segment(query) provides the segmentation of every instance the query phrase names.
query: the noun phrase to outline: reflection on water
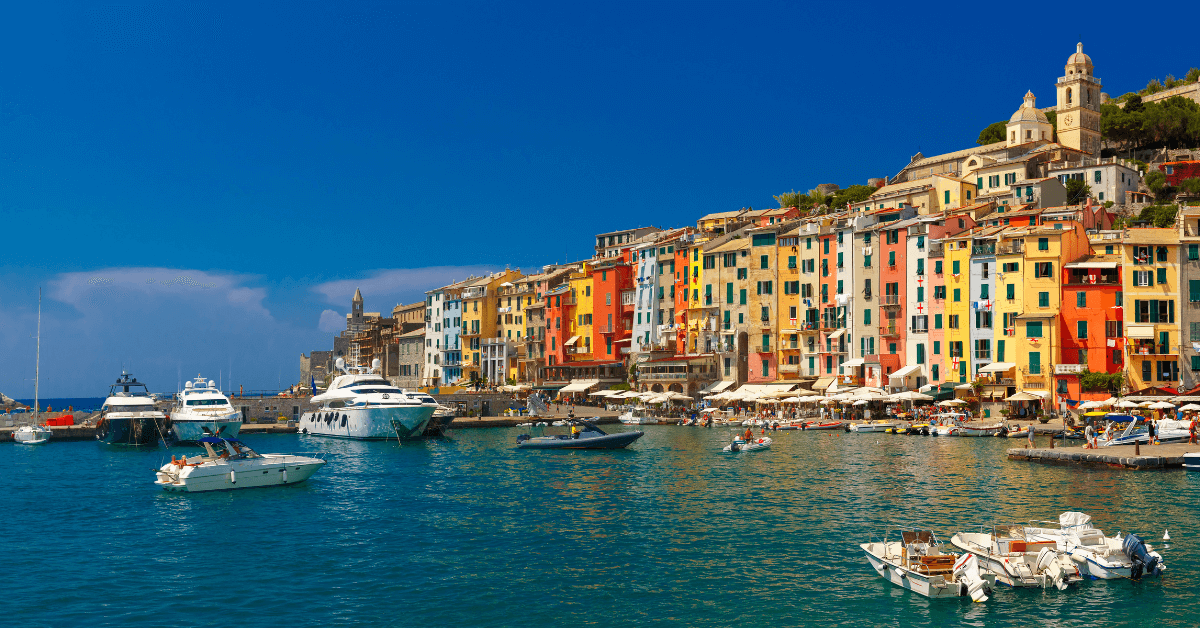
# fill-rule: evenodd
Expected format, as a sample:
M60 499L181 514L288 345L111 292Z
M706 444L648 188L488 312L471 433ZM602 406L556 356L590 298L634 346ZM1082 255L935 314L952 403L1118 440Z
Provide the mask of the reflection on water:
M17 625L79 623L129 626L204 623L216 601L242 625L311 624L561 626L671 622L684 625L1050 625L1193 625L1196 500L1200 474L1116 471L1010 463L1004 456L1007 439L933 438L835 432L781 432L767 453L723 454L727 430L651 426L631 450L614 452L528 451L513 447L518 430L460 430L443 440L402 444L283 436L248 437L260 452L320 452L330 463L307 483L290 487L195 495L166 494L154 488L152 470L172 453L161 449L118 450L93 443L56 443L40 448L0 447L0 500L6 511L4 586L8 616ZM885 583L865 562L858 545L889 523L920 523L934 528L945 541L955 531L992 523L1056 518L1064 509L1088 511L1107 533L1137 531L1157 546L1165 527L1173 531L1166 578L1139 582L1086 582L1066 592L1000 589L987 604L921 598ZM39 552L20 551L15 534L34 533L47 540Z

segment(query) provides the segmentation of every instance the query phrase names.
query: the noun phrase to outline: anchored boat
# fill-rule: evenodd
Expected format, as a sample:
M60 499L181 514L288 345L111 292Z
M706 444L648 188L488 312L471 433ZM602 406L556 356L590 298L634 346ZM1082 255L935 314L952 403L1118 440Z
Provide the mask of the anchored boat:
M166 435L166 415L157 409L154 398L149 393L146 384L140 382L129 373L124 371L110 388L110 392L101 409L101 416L96 427L96 439L104 443L118 445L154 445Z
M1068 555L1058 550L1057 545L1053 540L1040 539L1030 540L1025 537L1025 526L1014 524L999 524L988 527L982 527L975 533L960 532L952 536L951 545L977 556L982 567L996 575L997 581L1013 587L1046 587L1052 584L1060 590L1067 588L1068 584L1081 579L1080 573Z
M1091 516L1078 512L1065 512L1060 515L1058 528L1033 526L1025 528L1025 535L1029 540L1054 542L1059 550L1066 552L1076 564L1080 573L1094 579L1139 578L1143 575L1158 576L1166 569L1160 555L1136 535L1106 537L1103 531L1091 525Z
M577 419L572 421L572 434L566 434L539 436L534 437L527 434L517 436L517 447L524 449L622 449L631 444L646 433L640 431L624 432L609 434L605 432L592 422Z
M868 561L878 574L893 584L931 598L959 597L970 596L974 602L986 602L997 576L980 570L976 556L969 553L960 555L943 551L943 547L931 530L915 529L900 529L886 531L882 542L863 543L859 546L866 554Z
M195 380L186 382L183 391L179 393L170 415L171 432L177 441L183 443L193 443L206 436L217 436L229 438L238 436L243 420L241 412L233 408L228 399L217 389L216 382L209 381L198 375Z
M370 369L359 367L347 367L343 359L338 357L334 366L343 373L335 378L324 393L314 396L311 401L321 407L318 411L301 415L298 428L302 434L358 439L409 439L422 437L434 413L440 406L432 397L424 393L406 391L392 385L379 373L381 361L375 358Z

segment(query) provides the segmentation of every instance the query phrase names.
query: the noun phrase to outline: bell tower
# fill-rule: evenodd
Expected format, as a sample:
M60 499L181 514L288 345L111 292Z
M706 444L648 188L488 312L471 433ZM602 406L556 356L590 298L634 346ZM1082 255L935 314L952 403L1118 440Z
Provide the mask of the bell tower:
M1058 142L1062 145L1080 150L1093 156L1099 156L1101 149L1100 103L1101 85L1100 80L1094 76L1092 60L1082 50L1082 43L1078 43L1076 52L1069 57L1065 67L1065 75L1057 80L1057 126Z
M359 289L356 288L356 291L352 301L351 321L355 324L361 324L363 321L363 298Z

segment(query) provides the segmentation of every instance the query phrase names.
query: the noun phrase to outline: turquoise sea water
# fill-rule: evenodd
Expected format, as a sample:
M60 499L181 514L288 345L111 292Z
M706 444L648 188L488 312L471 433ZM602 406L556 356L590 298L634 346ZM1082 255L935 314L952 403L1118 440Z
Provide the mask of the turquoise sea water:
M621 626L625 625L750 626L1130 625L1195 626L1198 575L1196 515L1200 473L1115 471L1009 463L1003 455L1008 439L937 438L816 432L779 432L772 451L722 455L727 429L649 427L646 436L624 452L539 452L513 449L518 429L454 430L449 439L399 445L283 435L248 438L262 452L324 452L330 463L303 486L193 495L168 494L154 487L152 470L172 453L164 449L120 450L89 442L60 442L41 447L0 445L0 504L3 514L0 626L317 626ZM1170 572L1160 580L1084 582L1064 592L1003 588L984 605L960 599L928 600L883 582L864 560L858 546L889 522L930 524L947 542L952 532L984 523L1055 518L1063 510L1087 511L1106 532L1138 531L1162 551ZM1171 530L1170 548L1161 548L1164 528Z

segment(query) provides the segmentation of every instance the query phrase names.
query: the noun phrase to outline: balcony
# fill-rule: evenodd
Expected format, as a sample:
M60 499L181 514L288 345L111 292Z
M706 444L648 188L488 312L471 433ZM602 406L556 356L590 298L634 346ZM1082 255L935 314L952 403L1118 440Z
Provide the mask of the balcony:
M928 333L928 327L913 327L909 329L909 333L917 334L921 334Z
M899 334L900 327L895 325L889 325L887 326L879 326L879 332L880 336L887 337L898 336Z
M976 245L972 246L972 255L995 255L996 251L996 246L992 244L990 245Z
M777 368L779 373L799 373L800 369L800 364L780 364Z
M976 360L986 359L991 360L991 350L974 350L974 356Z
M599 325L594 328L597 333L604 334L612 334L617 332L621 330L615 328L611 325Z
M997 250L998 254L1003 255L1018 255L1024 253L1024 243L1012 241L1000 245Z
M1054 371L1056 375L1071 374L1077 374L1087 369L1087 365L1081 364L1056 364Z
M900 306L900 299L898 294L885 294L882 298L882 306Z
M1067 278L1067 285L1121 285L1121 280L1119 276L1089 275L1077 275L1073 274Z
M1129 348L1130 355L1177 355L1177 352L1172 351L1168 345L1160 344L1147 343L1145 344L1130 345Z
M762 345L760 346L755 346L754 349L755 353L763 353L765 354L774 353L769 345Z

